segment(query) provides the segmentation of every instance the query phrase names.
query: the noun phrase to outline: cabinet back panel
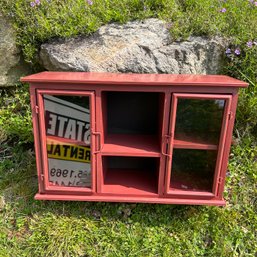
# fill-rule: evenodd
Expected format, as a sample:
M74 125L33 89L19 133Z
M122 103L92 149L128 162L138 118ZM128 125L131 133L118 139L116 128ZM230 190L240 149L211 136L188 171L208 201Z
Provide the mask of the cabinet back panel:
M107 126L107 134L135 134L154 135L158 135L159 131L159 102L160 100L159 93L129 92L106 92L106 96L107 120L106 118Z

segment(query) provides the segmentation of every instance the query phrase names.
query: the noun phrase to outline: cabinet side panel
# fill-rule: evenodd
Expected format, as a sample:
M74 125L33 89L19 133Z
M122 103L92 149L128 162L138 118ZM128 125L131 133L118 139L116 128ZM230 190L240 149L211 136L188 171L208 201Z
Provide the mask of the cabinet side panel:
M38 116L38 110L36 94L36 85L32 85L34 84L30 85L30 94L31 106L32 118L33 126L34 142L36 158L36 163L38 179L38 183L39 193L44 193L45 190L44 189L43 182L41 178L42 174L43 174L42 165L41 151L39 150L41 149L40 144L40 134Z
M224 114L222 124L222 128L220 134L220 139L218 152L216 168L215 172L214 179L213 191L215 195L218 195L218 187L220 183L220 178L222 178L221 174L222 170L221 170L223 162L223 160L222 158L224 153L227 133L228 132L229 122L229 115L231 108L232 96L228 97L226 101L226 105L224 110Z
M224 189L226 174L229 158L230 151L232 139L234 125L236 113L237 104L238 100L238 90L233 94L232 98L231 109L230 108L231 116L228 126L226 138L224 149L222 164L221 169L220 176L222 179L220 182L218 190L218 195L219 199L222 199Z

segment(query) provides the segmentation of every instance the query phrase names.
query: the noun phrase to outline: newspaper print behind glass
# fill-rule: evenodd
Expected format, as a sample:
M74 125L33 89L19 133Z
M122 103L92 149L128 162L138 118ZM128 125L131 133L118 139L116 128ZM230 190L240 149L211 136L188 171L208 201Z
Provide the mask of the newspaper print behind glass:
M45 127L47 139L47 150L48 162L49 182L51 185L69 187L86 187L91 188L91 162L90 139L90 110L89 106L90 100L88 96L63 96L57 95L53 96L44 94L43 99L44 97L45 122Z

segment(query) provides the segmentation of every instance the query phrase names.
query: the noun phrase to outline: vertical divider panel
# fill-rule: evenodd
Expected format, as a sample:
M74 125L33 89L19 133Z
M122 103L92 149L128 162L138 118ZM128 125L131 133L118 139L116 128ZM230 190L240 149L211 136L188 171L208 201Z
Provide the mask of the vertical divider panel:
M166 194L169 190L170 185L171 171L170 173L172 166L172 154L173 150L174 134L176 119L177 101L178 103L177 98L175 94L172 94L171 101L171 105L169 125L169 133L168 150L168 154L166 168L165 192Z
M104 124L106 123L104 119L106 119L106 112L105 103L103 103L103 93L101 90L97 89L96 92L96 129L101 135L101 139L100 137L101 143L101 148L104 144L105 132ZM96 154L97 165L96 172L96 192L100 194L103 182L102 169L103 169L102 164L102 157L101 152Z
M161 113L159 119L159 129L159 136L160 148L160 152L162 152L164 135L168 133L169 108L170 98L170 93L166 92L164 92L164 94L160 96L161 100L159 106L159 112ZM158 183L158 193L160 196L164 194L165 176L165 172L166 158L162 153L160 156Z

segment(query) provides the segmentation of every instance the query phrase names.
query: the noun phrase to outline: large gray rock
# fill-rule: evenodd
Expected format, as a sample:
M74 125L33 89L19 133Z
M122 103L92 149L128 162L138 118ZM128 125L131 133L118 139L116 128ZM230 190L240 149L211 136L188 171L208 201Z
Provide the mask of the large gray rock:
M15 32L10 23L7 19L3 17L0 12L0 87L5 86L11 86L15 84L19 81L20 76L25 74L29 72L28 64L25 64L21 56L21 50L17 47L16 42L16 37Z
M44 44L41 46L40 57L42 64L47 70L58 71L91 71L106 72L159 73L179 73L202 74L216 74L220 68L224 51L225 42L220 38L213 38L191 37L187 41L177 42L173 42L166 25L163 21L156 19L148 19L144 21L136 21L130 22L124 25L115 24L111 24L103 26L91 36L75 38L63 41L59 40L54 42Z

